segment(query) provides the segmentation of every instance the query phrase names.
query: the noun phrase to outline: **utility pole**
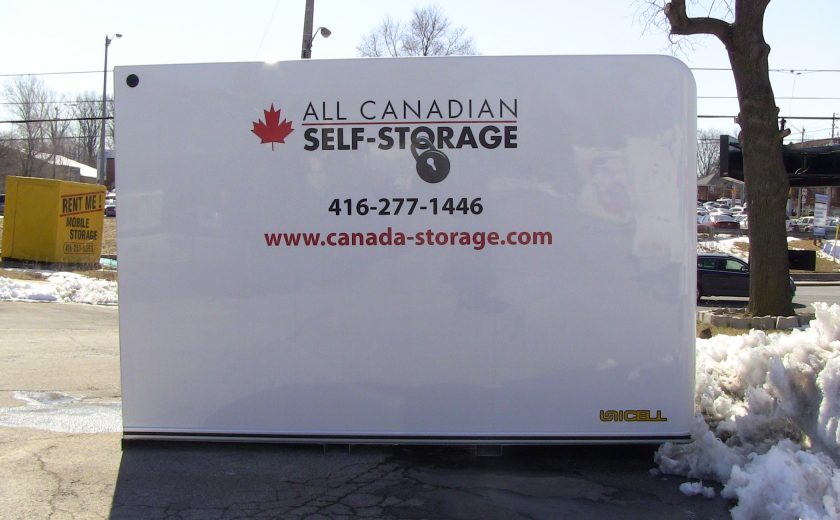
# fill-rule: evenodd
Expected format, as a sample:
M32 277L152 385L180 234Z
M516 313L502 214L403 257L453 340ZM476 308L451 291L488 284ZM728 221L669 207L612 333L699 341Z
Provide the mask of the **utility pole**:
M833 112L832 115L831 139L831 145L835 145L835 127L836 113ZM834 200L835 190L833 187L828 188L829 202L829 207ZM833 248L832 251L833 254Z
M306 0L303 34L301 57L303 59L309 59L311 56L311 48L313 33L314 0Z
M105 40L105 44L103 76L103 87L101 113L101 127L99 153L99 166L97 174L97 184L106 184L106 173L107 161L105 157L105 137L107 126L106 124L107 116L106 94L107 90L107 77L108 49L114 38L121 38L123 34L116 33L113 38L109 37L106 33Z

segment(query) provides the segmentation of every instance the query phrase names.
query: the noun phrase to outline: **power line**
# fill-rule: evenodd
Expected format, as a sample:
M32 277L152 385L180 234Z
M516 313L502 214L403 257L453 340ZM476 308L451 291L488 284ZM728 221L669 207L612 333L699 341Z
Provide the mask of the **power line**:
M840 100L840 97L803 96L776 96L775 99L780 100L818 100L823 101ZM101 99L94 99L86 100L69 100L47 101L41 101L32 104L63 104L70 105L80 103L92 103L96 104L101 103ZM695 96L699 99L738 99L738 96ZM24 104L19 102L0 102L0 105L19 105Z
M780 99L789 100L840 100L840 97L816 97L804 96L800 97L796 96L776 96L775 99L780 100ZM698 99L738 99L738 96L697 96Z
M68 71L35 72L23 73L1 73L0 77L35 76L58 75L102 74L104 71L100 70ZM840 69L806 69L784 68L773 68L768 70L769 72L780 73L798 74L819 73L840 73ZM731 72L733 69L726 67L688 67L693 71L711 71L715 72L726 71ZM112 68L107 72L113 72Z
M840 69L799 69L777 68L768 69L769 72L786 73L796 74L809 73L836 73L840 72ZM718 67L688 67L693 71L726 71L731 72L732 68Z
M25 141L48 141L64 139L91 139L95 138L98 139L99 135L65 135L67 136L45 137L32 139L24 138L0 138L0 142Z
M113 120L114 116L107 116L105 117L76 117L64 118L42 119L18 120L0 120L0 124L19 124L42 123L58 122L89 121ZM830 116L797 116L783 115L784 119L789 120L835 120L839 118L836 115ZM697 115L697 119L733 119L737 116L731 115Z
M267 36L275 15L280 2L280 0L276 0L274 7L266 25L264 32L259 45L256 53L254 59L256 59L260 52L262 48L264 42Z
M62 101L40 101L31 103L33 105L40 104L66 104L89 103L101 103L101 100L64 100ZM0 105L25 105L30 103L14 102L0 102Z
M17 120L10 120L0 121L0 124L19 124L42 123L58 122L79 121L92 121L111 120L115 118L112 116L105 117L83 117L65 118L43 119Z
M0 77L32 76L59 75L69 75L92 74L101 74L104 72L101 70L90 70L86 71L65 71L45 72L23 73L10 73L0 74ZM113 72L113 68L107 71L109 72Z
M782 117L787 120L836 120L838 116L792 116L784 115L779 117ZM698 115L697 118L710 119L733 119L737 116L729 115Z

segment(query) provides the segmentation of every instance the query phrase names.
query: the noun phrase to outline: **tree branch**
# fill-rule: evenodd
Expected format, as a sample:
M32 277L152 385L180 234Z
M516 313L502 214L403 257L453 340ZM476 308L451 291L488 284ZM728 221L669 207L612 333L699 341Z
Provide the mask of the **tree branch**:
M669 22L671 27L670 32L674 35L684 35L707 34L716 36L728 49L732 40L732 26L728 23L720 19L708 17L689 17L687 13L685 0L673 0L664 6L664 13Z

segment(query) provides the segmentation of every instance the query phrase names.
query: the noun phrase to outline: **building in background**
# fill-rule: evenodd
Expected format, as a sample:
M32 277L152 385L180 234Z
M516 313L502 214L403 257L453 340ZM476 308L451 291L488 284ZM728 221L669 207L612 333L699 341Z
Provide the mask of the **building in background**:
M105 152L106 163L105 180L105 184L108 190L110 191L115 189L115 151L112 149L106 149Z
M5 193L5 177L10 176L23 176L39 178L63 180L96 184L96 169L81 163L74 161L63 156L46 153L37 153L32 159L32 167L29 175L24 175L25 156L20 152L12 148L0 146L0 193Z

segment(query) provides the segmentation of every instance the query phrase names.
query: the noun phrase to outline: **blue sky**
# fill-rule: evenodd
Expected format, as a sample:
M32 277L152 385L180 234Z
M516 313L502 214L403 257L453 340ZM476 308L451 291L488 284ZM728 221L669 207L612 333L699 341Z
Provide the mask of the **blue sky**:
M0 31L7 43L0 65L0 82L13 78L8 74L102 70L105 34L121 33L125 36L110 45L109 66L134 64L293 60L299 58L305 0L196 1L190 0L99 1L95 0L0 0ZM455 0L439 3L455 25L464 25L483 55L567 54L667 54L671 52L667 35L655 29L646 31L638 15L639 3L634 0L603 0L599 3L539 0ZM840 3L836 0L773 0L768 10L765 26L766 38L773 49L770 56L771 69L840 69L840 57L836 51L836 25L840 17ZM429 3L405 0L315 0L314 25L331 28L331 38L314 40L313 59L354 58L360 39L388 15L397 19L407 19L412 9ZM827 116L840 111L840 101L802 97L840 97L840 72L771 73L781 114L805 116ZM735 115L737 107L735 99L709 99L705 96L736 96L730 72L694 70L698 86L698 114ZM692 47L677 56L692 68L729 67L723 46L712 37L694 37ZM102 92L102 73L43 75L48 87L69 95L88 90ZM829 137L831 121L790 121L797 137L804 126L807 138ZM734 133L736 127L729 119L699 120L699 125Z

